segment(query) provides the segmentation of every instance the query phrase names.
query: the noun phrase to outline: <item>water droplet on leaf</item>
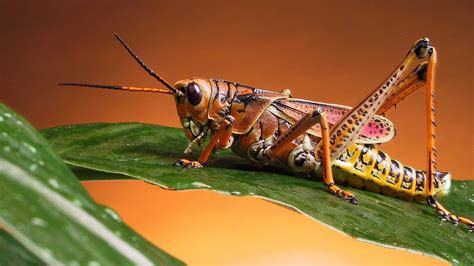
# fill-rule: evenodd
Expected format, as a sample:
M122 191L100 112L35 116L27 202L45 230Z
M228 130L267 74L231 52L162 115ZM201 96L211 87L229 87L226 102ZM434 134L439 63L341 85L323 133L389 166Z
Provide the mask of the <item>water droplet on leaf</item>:
M33 219L32 217L31 223L34 225L42 227L46 227L47 223L43 220L41 218L35 217Z
M56 189L59 188L59 184L56 179L49 179L48 182L52 187Z
M113 210L108 208L105 208L104 211L113 219L117 221L121 222L121 220L117 213Z

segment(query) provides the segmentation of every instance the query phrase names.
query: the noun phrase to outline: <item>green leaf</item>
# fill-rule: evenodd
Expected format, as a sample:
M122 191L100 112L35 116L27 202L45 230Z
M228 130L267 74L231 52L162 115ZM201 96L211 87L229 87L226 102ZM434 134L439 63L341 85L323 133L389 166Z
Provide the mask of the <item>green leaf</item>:
M40 261L46 264L107 265L156 264L181 265L182 263L154 246L125 225L114 211L96 204L78 181L71 171L53 151L50 146L38 132L22 118L4 105L0 104L0 228L7 231L0 234L0 254L10 254L0 257L0 265L20 262L28 264Z
M55 128L44 130L43 134L52 144L54 148L68 164L142 179L165 188L181 190L192 189L208 189L227 193L238 196L257 196L281 203L353 236L385 245L414 250L442 258L455 264L472 264L474 260L474 234L469 234L466 227L455 225L441 221L435 211L424 202L409 202L369 192L352 189L359 199L359 205L352 205L329 194L321 181L308 180L284 174L279 170L266 169L253 165L229 152L222 152L219 159L211 159L208 165L201 169L184 169L171 166L173 162L182 157L187 142L181 129L134 123L112 124L99 123ZM474 215L474 181L453 181L451 194L442 200L450 210L457 214Z
M17 266L24 265L43 265L44 263L37 257L28 250L23 246L12 236L5 231L0 229L0 265L4 266L7 265L13 265Z

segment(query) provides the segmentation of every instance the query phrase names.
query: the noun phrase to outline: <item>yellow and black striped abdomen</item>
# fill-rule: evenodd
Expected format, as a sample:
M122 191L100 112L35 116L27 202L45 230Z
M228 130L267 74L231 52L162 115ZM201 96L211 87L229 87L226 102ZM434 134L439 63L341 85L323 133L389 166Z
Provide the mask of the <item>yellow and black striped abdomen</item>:
M410 166L405 166L398 161L391 158L384 152L375 148L373 145L367 145L353 144L332 164L338 169L343 170L336 177L340 183L347 183L354 187L409 200L412 199L419 200L425 198L425 172L421 170L416 170ZM437 194L445 194L449 189L450 181L450 177L448 173L436 172L435 177L435 186Z

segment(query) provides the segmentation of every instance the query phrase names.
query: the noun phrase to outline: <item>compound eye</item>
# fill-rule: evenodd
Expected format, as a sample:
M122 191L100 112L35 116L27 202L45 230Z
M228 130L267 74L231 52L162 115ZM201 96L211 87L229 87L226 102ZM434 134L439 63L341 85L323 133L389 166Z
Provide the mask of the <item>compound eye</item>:
M189 83L186 88L186 96L190 104L194 106L198 105L201 101L202 97L202 93L200 87L195 83Z

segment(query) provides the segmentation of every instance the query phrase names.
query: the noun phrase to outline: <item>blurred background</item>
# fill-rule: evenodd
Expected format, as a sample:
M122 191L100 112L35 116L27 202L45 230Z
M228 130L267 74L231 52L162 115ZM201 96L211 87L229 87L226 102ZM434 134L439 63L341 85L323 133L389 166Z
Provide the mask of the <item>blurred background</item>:
M139 55L158 73L171 82L194 76L229 79L260 87L279 90L290 87L295 97L353 106L384 80L398 64L417 39L428 35L439 54L436 85L437 130L440 169L452 172L454 178L463 179L473 178L473 64L473 1L279 1L240 1L225 1L66 1L0 1L0 29L2 40L0 48L2 58L0 100L18 111L40 128L69 124L103 121L112 122L135 121L173 126L179 126L172 98L165 95L104 91L82 88L56 87L57 82L83 82L143 86L160 86L137 65L112 36L113 31L119 33ZM386 115L395 122L398 134L392 142L384 146L391 156L418 168L425 168L425 139L424 90L419 90Z
M439 60L436 83L437 134L439 170L450 171L455 179L473 179L473 80L473 1L339 1L237 1L0 1L0 53L2 61L0 68L0 100L16 110L39 128L78 123L135 121L178 127L179 123L172 98L166 95L122 92L83 88L57 87L58 82L79 82L153 87L160 85L138 66L113 37L112 32L120 34L148 65L170 82L194 76L229 79L259 87L278 90L290 88L294 97L353 106L384 80L403 58L417 39L427 36L438 50ZM386 114L395 123L398 133L395 139L382 147L388 154L404 163L421 169L425 169L425 105L424 90L419 90ZM263 209L250 209L255 214L261 214ZM206 198L207 205L215 201Z

